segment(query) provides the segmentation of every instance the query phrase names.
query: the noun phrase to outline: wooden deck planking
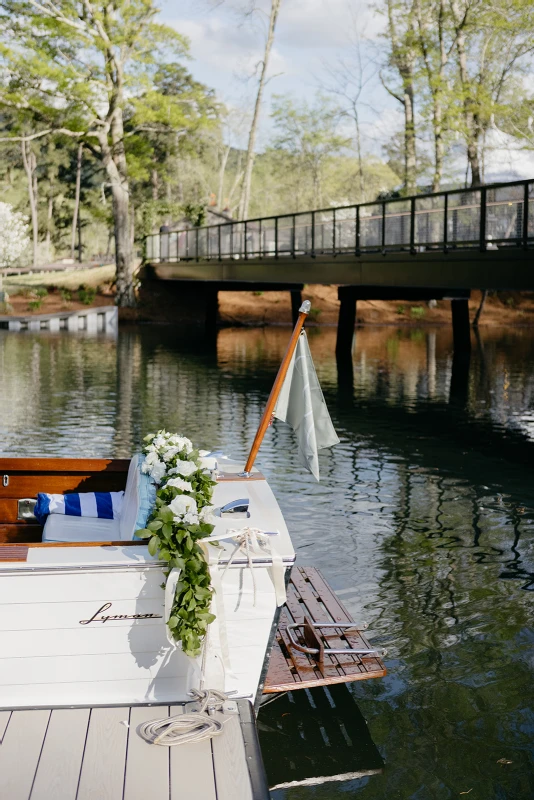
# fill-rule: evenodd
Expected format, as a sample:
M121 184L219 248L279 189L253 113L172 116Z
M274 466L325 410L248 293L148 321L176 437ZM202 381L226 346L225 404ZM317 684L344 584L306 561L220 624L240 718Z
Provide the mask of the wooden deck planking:
M169 717L169 706L149 707L132 707L130 717L127 751L124 791L124 800L169 800L170 794L169 777L169 748L163 746L151 745L144 741L137 733L137 728L142 722Z
M223 734L196 744L168 747L148 744L137 733L138 726L146 721L184 713L184 706L136 706L4 711L0 713L0 761L0 798L7 800L149 800L266 800L269 794L261 789L262 780L266 783L261 760L250 748L250 742L255 736L252 707L241 709L232 701L225 705ZM252 790L252 773L259 789Z
M12 800L25 800L29 798L49 721L51 714L50 710L25 710L13 712L0 749L0 797Z
M2 744L5 732L7 728L12 712L10 711L0 711L0 744Z
M286 629L289 624L303 622L305 616L317 623L338 623L352 622L350 616L317 569L311 567L293 568L287 592L287 604L282 610L265 685L264 692L271 693L323 685L348 682L384 676L387 671L379 658L346 654L325 655L323 669L312 655L302 653L292 647ZM323 629L322 638L328 647L335 649L353 648L370 649L371 645L359 630L347 633L341 628Z
M51 714L34 780L31 796L31 800L72 800L76 795L81 770L89 719L89 709L57 709Z
M108 708L104 707L91 709L88 731L78 791L75 800L123 800L127 740L130 711L129 707Z
M217 800L211 742L207 740L183 747L179 746L169 748L170 752L170 770L171 796L177 800ZM182 706L171 706L171 716L183 713Z
M217 800L253 800L253 798L248 769L244 770L242 766L248 764L239 719L239 714L235 703L229 703L225 708L224 734L213 738L211 742L216 784Z

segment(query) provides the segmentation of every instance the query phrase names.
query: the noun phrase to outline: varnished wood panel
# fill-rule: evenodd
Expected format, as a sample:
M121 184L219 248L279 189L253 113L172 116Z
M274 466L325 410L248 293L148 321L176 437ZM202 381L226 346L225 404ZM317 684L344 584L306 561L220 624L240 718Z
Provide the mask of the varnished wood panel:
M42 527L38 525L29 525L25 523L19 524L0 524L0 544L11 544L20 543L24 544L37 543L41 543L42 533Z
M127 472L129 467L130 459L105 459L65 458L10 458L0 457L0 474L22 472L34 473L39 472L55 472L59 473L68 472Z
M0 545L0 562L24 562L27 560L28 546L8 546Z
M61 493L76 491L84 492L89 491L119 491L125 489L127 473L114 472L109 474L105 473L69 473L57 474L44 472L40 474L29 475L22 473L10 473L9 478L9 484L6 488L0 483L0 498L23 498L30 497L35 498L38 492Z
M309 567L293 568L287 592L287 604L282 610L264 688L264 693L270 693L382 677L386 675L386 668L379 658L346 654L325 655L324 664L320 665L313 656L302 653L292 647L286 628L289 624L303 622L305 615L315 623L352 622L350 616L317 569ZM330 648L339 649L350 647L360 649L372 649L371 645L356 624L349 634L342 629L324 629L322 638Z

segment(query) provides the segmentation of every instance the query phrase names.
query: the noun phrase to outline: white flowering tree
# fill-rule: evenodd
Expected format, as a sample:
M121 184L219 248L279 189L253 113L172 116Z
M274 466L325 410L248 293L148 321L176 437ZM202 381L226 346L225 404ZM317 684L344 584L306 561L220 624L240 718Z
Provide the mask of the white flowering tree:
M0 202L0 268L13 264L23 253L29 244L28 227L27 218L21 213L13 210L11 205L4 202Z

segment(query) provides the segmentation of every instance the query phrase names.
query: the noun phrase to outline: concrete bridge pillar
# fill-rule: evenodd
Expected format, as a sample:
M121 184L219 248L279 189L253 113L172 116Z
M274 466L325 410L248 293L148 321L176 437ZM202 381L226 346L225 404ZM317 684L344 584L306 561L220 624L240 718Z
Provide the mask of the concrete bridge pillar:
M451 305L454 351L457 352L464 352L469 353L471 349L471 330L469 316L468 298L451 298Z
M340 286L338 289L338 298L340 302L336 344L336 358L341 358L352 351L356 318L356 311L357 295L354 287L348 286Z

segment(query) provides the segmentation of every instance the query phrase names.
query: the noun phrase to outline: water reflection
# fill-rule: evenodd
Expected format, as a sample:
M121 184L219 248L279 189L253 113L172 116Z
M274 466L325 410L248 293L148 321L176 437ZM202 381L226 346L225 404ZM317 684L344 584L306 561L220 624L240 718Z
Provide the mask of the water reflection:
M310 345L341 444L320 457L323 480L319 485L298 464L292 433L281 423L274 424L260 453L260 464L270 480L288 520L301 563L320 567L356 619L370 621L372 642L389 649L387 679L350 686L385 764L383 774L323 786L278 789L276 798L412 798L438 800L469 792L469 798L527 798L534 795L532 763L532 625L534 490L532 478L534 423L534 334L528 330L481 330L460 395L451 389L456 375L450 329L381 328L358 330L351 363L335 365L335 330L310 329ZM184 339L166 327L123 331L116 342L62 336L0 333L1 452L11 455L130 455L147 431L163 426L188 432L199 444L245 458L288 337L288 329L224 330L205 343Z

